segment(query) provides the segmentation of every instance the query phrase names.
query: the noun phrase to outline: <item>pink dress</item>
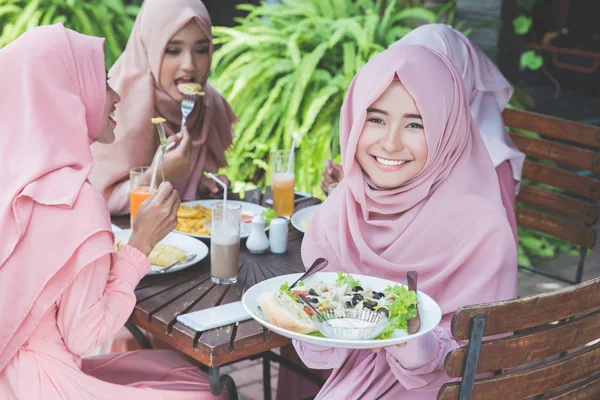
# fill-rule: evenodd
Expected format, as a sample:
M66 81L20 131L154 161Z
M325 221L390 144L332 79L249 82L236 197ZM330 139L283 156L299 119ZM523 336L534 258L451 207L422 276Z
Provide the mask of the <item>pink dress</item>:
M109 337L126 322L135 304L134 288L150 267L146 257L135 248L124 246L117 254L113 263L110 255L104 256L83 269L72 284L42 318L27 342L17 353L0 374L0 399L129 399L207 399L226 398L212 396L206 376L198 367L191 364L182 354L167 350L150 350L82 359L82 355L90 352Z

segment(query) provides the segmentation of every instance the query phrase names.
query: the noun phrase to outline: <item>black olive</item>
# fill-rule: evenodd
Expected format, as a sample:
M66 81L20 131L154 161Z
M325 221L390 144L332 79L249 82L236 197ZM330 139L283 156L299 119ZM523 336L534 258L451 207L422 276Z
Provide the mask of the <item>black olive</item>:
M364 289L360 286L356 286L351 290L355 292L364 291Z
M318 298L314 297L310 297L309 299L308 297L309 302L313 303L317 303L319 302Z
M315 290L311 288L312 289L310 289L308 294L312 296L318 296L318 295Z
M389 318L389 310L387 308L383 308L383 307L377 310L378 313L381 313L385 315Z
M360 293L359 295L358 293L353 296L352 300L357 303L364 300L364 298Z
M373 292L373 298L377 300L382 298L383 296L384 298L384 294L380 292Z
M378 305L379 304L375 301L374 301L370 300L372 301L367 301L365 304L366 307L368 308L372 308Z
M353 307L353 305L351 301L346 301L346 306L349 308Z
M352 306L356 306L360 300L355 299L357 298L352 298L351 302Z

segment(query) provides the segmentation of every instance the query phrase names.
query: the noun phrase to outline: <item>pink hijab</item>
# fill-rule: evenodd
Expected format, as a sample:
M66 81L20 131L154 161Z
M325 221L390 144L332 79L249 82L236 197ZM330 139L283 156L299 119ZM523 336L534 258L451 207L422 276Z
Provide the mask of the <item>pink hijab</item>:
M460 306L490 299L510 298L516 295L516 251L513 238L500 197L499 186L492 163L469 111L468 99L459 72L448 58L433 50L420 46L400 45L389 48L375 57L358 72L349 89L342 107L340 137L343 169L348 172L333 194L323 204L315 215L302 243L303 264L310 265L317 256L330 260L329 269L381 277L398 282L406 282L406 272L413 269L419 271L419 287L439 303L444 314L451 313ZM423 118L428 148L428 158L423 169L416 177L397 189L380 190L364 173L355 157L358 141L363 129L367 109L387 88L397 76L414 99ZM502 256L482 266L472 260L483 242L501 249ZM476 288L484 288L483 294Z
M200 0L145 0L138 15L125 51L109 72L111 86L119 93L122 99L116 110L116 141L111 145L93 144L92 149L95 165L89 180L107 197L117 183L128 181L130 168L150 165L159 144L156 129L149 120L159 115L167 120L165 125L168 136L179 133L182 116L180 105L171 99L159 85L158 80L164 50L170 38L192 19L196 21L210 41L209 66L213 52L210 15ZM185 176L172 182L184 200L196 200L196 192L204 171L214 172L227 165L225 154L233 139L232 125L237 119L227 101L207 83L208 73L201 81L206 95L196 100L196 106L187 120L187 126L192 138L193 151L192 158L192 167ZM112 213L128 213L129 206L128 199L124 204L109 204Z
M437 51L447 56L457 67L464 83L472 116L475 121L495 167L506 161L510 162L515 183L515 193L518 193L518 187L521 180L522 171L525 155L514 146L506 131L502 116L502 112L506 107L513 93L513 87L486 55L463 34L447 25L441 24L426 24L415 29L389 47L404 45L422 45Z
M113 250L109 215L102 197L86 180L93 163L89 145L99 134L106 93L106 80L102 39L85 36L57 25L34 28L0 51L0 85L8 95L0 98L2 117L0 121L3 143L0 147L0 156L6 167L0 175L0 225L3 231L0 246L0 328L0 372L24 344L46 311L53 305L83 267ZM77 251L77 260L70 259Z

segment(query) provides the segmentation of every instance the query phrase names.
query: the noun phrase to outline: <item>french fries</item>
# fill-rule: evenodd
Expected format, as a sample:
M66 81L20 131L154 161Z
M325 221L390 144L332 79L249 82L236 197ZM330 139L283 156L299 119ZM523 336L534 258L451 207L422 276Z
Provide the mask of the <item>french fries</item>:
M175 230L189 234L198 235L210 236L210 232L209 229L211 221L211 211L207 208L199 205L189 206L181 205L177 212L177 226Z

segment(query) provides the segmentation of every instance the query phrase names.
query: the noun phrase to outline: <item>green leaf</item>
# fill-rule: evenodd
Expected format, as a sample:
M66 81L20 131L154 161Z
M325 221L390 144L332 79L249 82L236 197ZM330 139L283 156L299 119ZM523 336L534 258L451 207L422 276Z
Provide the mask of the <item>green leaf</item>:
M533 50L529 50L521 55L520 63L524 67L528 68L532 70L537 70L541 68L543 64L543 57L539 55Z
M337 277L336 284L342 286L342 285L346 285L348 289L352 289L356 286L361 286L361 283L350 274L342 272L343 271L337 271Z
M520 15L514 19L513 20L514 31L519 35L524 35L528 33L532 25L532 19L529 17L524 15Z

